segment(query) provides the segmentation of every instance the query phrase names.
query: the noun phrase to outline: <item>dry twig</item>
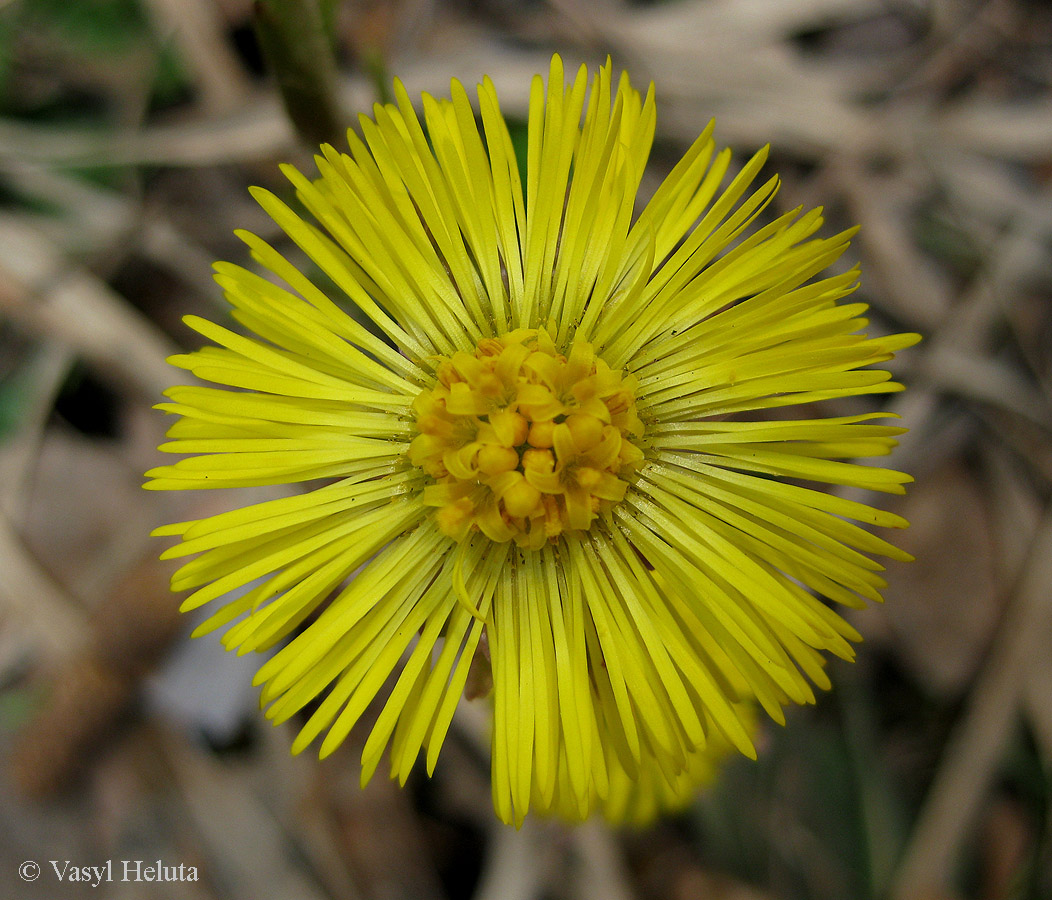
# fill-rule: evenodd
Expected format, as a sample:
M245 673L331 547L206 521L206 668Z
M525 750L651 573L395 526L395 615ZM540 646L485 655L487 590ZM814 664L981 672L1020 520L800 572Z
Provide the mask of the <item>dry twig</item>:
M72 264L40 234L12 217L1 217L0 222L0 310L16 319L27 330L64 343L114 381L119 388L139 398L152 401L172 383L172 370L164 360L178 349L150 323L91 273Z
M971 693L965 713L949 743L894 882L891 896L897 900L918 900L946 887L959 852L975 823L977 810L989 787L995 768L1017 718L1027 685L1031 662L1052 634L1052 596L1047 589L1052 580L1052 510L1051 506L1032 544L1027 566L989 657Z

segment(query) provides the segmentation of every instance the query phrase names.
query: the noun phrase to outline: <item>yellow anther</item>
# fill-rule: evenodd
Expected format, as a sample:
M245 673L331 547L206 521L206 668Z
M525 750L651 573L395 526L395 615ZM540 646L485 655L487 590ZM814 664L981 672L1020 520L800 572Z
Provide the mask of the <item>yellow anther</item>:
M524 470L531 469L545 473L550 473L554 470L555 460L554 455L550 450L544 449L531 448L525 450L522 455L522 465Z
M546 535L551 538L557 537L563 530L562 515L557 503L556 498L552 495L542 495L542 503L545 513L545 520L544 527Z
M574 442L579 452L586 452L596 446L603 437L603 423L596 417L584 414L573 414L566 419L566 424L569 429Z
M447 360L443 360L436 369L436 375L438 382L448 389L454 382L463 380L459 375L451 362Z
M534 422L529 428L527 441L532 447L545 449L553 447L553 439L552 435L554 428L554 421L550 420L539 422Z
M417 425L418 431L422 434L438 436L447 435L452 431L453 427L452 423L445 421L437 415L433 414L421 415L417 420Z
M511 516L519 518L527 517L532 513L541 511L541 493L520 477L519 481L512 487L505 492L502 499L506 510Z
M491 374L485 374L479 379L476 390L483 396L489 398L494 398L499 396L504 390L504 386L500 379L495 375Z
M588 467L579 467L576 471L576 478L578 485L583 488L590 490L598 486L602 479L602 473L594 468Z
M493 476L516 469L519 464L519 454L513 449L497 445L488 444L483 446L479 451L476 462L479 471L485 475Z
M605 401L611 415L618 415L627 411L634 401L632 396L629 392L622 390L609 397Z
M491 338L482 339L478 344L477 353L479 358L499 356L505 348L503 343L499 339Z
M489 421L502 444L511 447L518 447L524 443L530 428L530 422L520 413L509 410L505 410L489 414Z
M473 504L469 498L463 497L438 509L435 515L438 527L446 535L459 538L470 526L470 521L474 512Z

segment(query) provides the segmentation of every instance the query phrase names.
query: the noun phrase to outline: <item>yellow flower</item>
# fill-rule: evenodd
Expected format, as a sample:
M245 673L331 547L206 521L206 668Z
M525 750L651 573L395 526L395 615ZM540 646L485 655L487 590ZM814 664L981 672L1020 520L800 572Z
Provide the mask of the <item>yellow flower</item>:
M257 673L267 717L280 723L315 703L292 748L298 752L323 733L322 756L339 745L388 681L394 682L363 750L363 781L371 777L389 745L392 776L404 781L421 751L432 771L475 656L486 652L493 673L493 797L500 818L519 824L529 808L581 819L598 807L613 819L639 819L684 799L727 747L752 756L750 703L782 722L782 705L814 701L811 683L825 689L824 654L850 658L857 633L821 599L856 607L881 597L880 557L908 556L856 524L903 527L900 517L801 485L801 480L901 493L908 476L843 460L889 453L901 429L873 423L882 413L769 420L764 411L836 398L900 390L887 373L869 368L915 342L917 336L866 337L862 303L840 303L857 285L857 271L817 278L847 247L852 231L816 239L822 213L795 210L753 227L776 193L777 177L751 187L767 155L763 149L723 188L731 159L706 129L637 216L635 201L656 126L653 89L644 98L606 65L590 81L583 67L568 86L559 57L531 86L525 187L491 81L478 87L481 129L465 89L454 80L451 102L424 96L422 124L403 87L350 137L350 155L323 146L317 181L284 167L314 225L266 190L253 191L260 204L342 294L331 298L279 252L252 234L240 233L266 277L224 262L215 276L249 337L193 316L186 322L215 344L171 361L219 387L174 387L160 408L180 416L161 449L189 457L149 472L151 489L196 489L323 481L305 493L159 529L182 540L164 556L197 555L174 575L173 589L193 589L183 609L222 601L198 633L225 626L224 644L246 652L282 645Z

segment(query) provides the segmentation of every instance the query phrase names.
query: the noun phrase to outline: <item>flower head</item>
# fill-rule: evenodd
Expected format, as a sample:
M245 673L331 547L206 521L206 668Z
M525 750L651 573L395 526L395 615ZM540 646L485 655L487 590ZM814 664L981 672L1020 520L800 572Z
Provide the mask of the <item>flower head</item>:
M491 81L478 86L479 125L465 89L454 80L449 102L424 95L422 123L403 87L350 137L349 155L323 146L314 180L284 168L313 224L266 190L254 197L342 294L330 297L278 251L252 234L240 234L268 278L232 264L216 264L217 278L247 336L192 316L186 322L216 344L171 361L219 387L172 387L162 409L180 416L162 449L189 457L149 472L153 490L325 482L304 493L158 529L182 541L165 556L197 555L174 575L173 589L193 589L183 608L222 601L198 633L226 626L223 642L244 652L282 645L257 673L267 717L281 723L316 702L293 745L299 751L320 736L323 756L340 744L389 680L394 681L363 750L363 781L371 776L389 746L392 775L404 780L421 751L433 769L474 658L485 651L493 671L493 794L499 816L518 823L530 808L580 819L599 807L611 818L641 818L687 797L718 755L733 748L752 756L751 703L781 721L783 704L813 701L811 683L826 688L825 654L849 658L858 635L825 601L855 606L880 598L879 557L908 556L856 524L902 527L900 517L798 483L808 481L901 493L908 476L844 460L889 453L901 429L874 423L883 413L771 420L766 410L901 389L877 365L918 338L865 336L864 304L840 302L857 287L857 271L818 277L847 248L851 232L816 239L822 214L797 209L755 226L777 189L777 178L752 187L767 151L760 151L723 187L731 162L706 129L637 216L634 204L656 125L653 90L644 98L606 65L590 81L583 67L568 85L558 56L546 82L532 83L525 186Z

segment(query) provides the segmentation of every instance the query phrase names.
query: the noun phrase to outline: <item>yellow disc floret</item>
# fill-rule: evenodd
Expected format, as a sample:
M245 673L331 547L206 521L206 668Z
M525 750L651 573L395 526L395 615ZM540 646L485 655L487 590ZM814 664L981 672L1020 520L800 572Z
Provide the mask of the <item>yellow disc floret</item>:
M575 341L561 354L546 330L520 329L499 337L482 339L473 353L461 351L437 364L437 386L420 394L414 404L418 432L409 449L409 459L436 480L423 492L426 504L436 507L436 521L443 532L458 541L476 529L498 543L514 539L520 547L537 549L567 531L585 531L599 514L621 500L644 454L630 438L642 438L643 428L635 407L635 377L611 370L588 343Z

